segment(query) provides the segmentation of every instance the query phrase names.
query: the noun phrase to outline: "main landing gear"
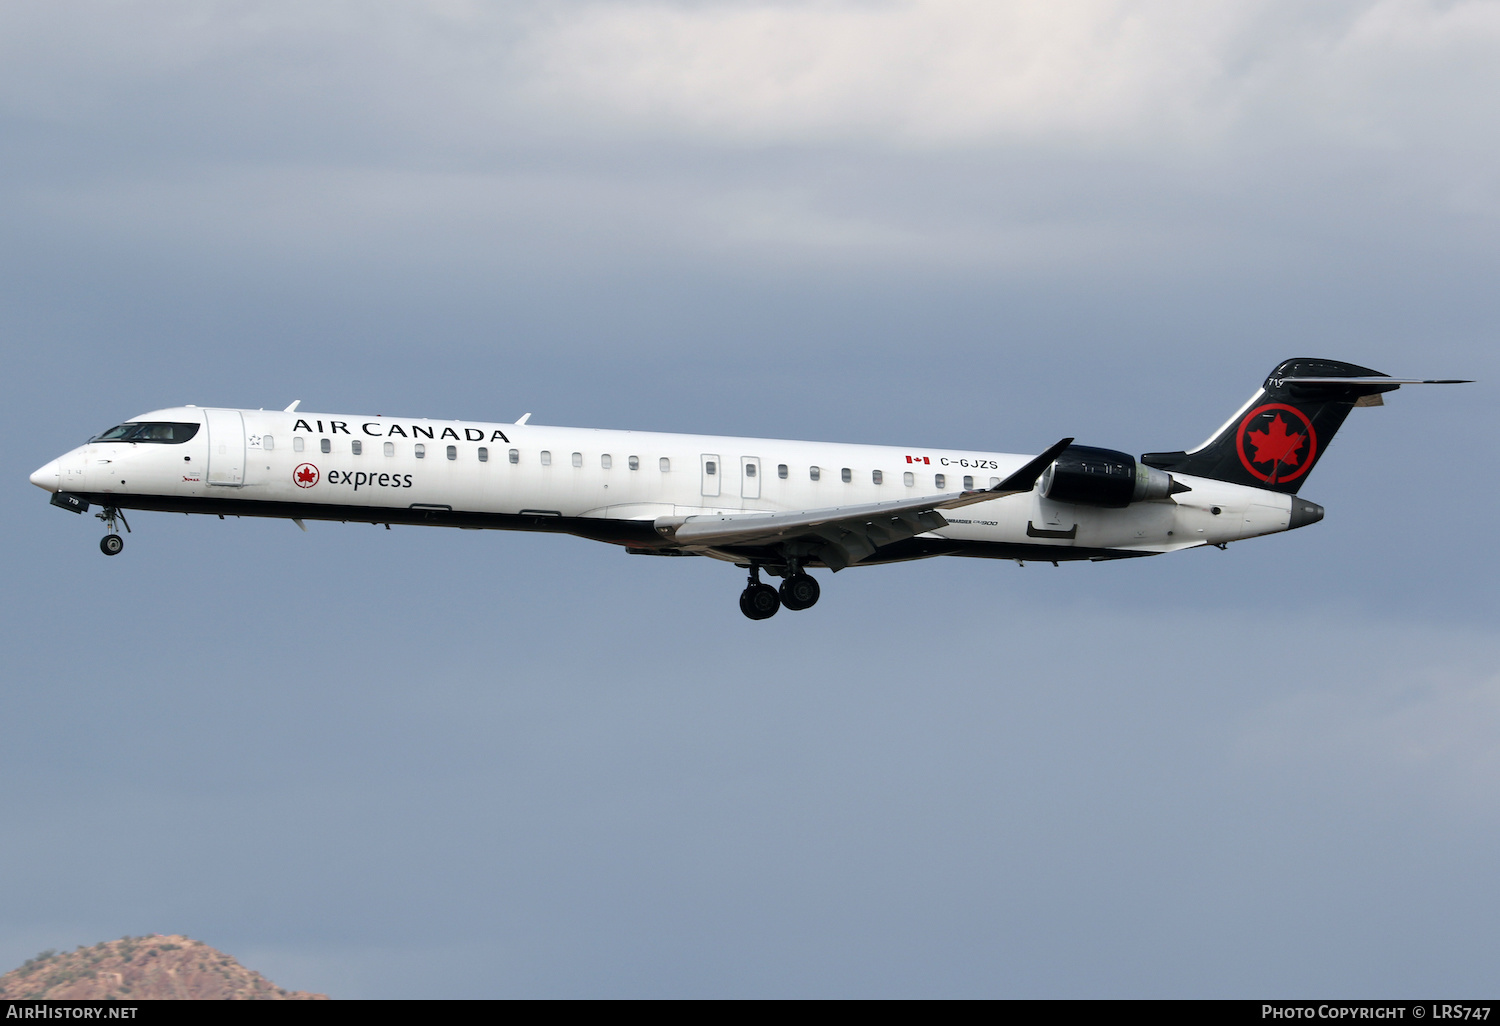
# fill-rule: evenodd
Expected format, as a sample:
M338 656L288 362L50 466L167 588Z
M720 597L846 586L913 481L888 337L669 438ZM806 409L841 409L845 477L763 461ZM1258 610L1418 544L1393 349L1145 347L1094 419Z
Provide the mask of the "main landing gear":
M779 595L781 602L787 609L795 611L804 610L814 605L820 597L820 587L814 578L804 572L797 572L787 577L780 586Z
M131 531L128 522L121 511L114 507L105 507L95 516L106 524L108 532L101 540L99 544L101 551L108 556L118 555L123 549L124 541L118 532L116 520L123 524L127 533Z
M752 563L749 572L749 582L740 597L740 607L745 616L753 620L763 620L775 615L782 606L794 611L808 609L816 603L820 595L820 588L816 580L795 566L790 569L779 589L761 582L759 575L760 567Z
M761 582L759 578L759 567L753 564L750 568L749 581L739 600L740 607L745 616L753 620L763 620L775 615L781 604L776 588Z

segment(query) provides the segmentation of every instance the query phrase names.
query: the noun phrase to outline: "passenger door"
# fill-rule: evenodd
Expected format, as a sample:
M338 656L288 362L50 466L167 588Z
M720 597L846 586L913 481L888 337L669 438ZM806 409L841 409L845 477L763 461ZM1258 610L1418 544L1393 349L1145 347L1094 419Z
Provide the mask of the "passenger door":
M207 484L238 487L244 484L246 449L246 441L242 414L236 410L210 410L205 410L207 423L209 455L208 460Z

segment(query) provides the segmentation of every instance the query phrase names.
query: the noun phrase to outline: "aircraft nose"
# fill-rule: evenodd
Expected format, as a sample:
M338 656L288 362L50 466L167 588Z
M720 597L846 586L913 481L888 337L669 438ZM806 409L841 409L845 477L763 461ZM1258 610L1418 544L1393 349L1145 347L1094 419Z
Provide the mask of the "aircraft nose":
M38 487L51 492L56 492L60 486L60 460L53 460L29 475L31 483Z

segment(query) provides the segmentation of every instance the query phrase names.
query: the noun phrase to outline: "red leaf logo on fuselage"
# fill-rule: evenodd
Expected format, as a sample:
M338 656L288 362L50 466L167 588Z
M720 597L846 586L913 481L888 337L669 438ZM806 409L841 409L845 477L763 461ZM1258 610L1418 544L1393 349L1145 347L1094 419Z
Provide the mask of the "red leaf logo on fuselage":
M1241 420L1236 437L1237 454L1243 467L1254 478L1272 485L1284 484L1305 474L1315 460L1317 453L1317 438L1309 417L1301 410L1285 403L1270 403L1255 408ZM1254 452L1247 451L1247 444Z
M293 479L295 484L302 488L310 488L317 484L320 478L318 468L308 462L294 468Z

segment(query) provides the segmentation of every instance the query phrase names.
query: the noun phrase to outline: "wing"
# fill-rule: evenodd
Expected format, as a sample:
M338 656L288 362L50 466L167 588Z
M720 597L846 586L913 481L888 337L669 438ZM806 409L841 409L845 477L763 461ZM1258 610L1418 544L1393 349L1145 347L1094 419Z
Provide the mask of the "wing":
M811 541L823 562L837 570L863 559L885 545L944 527L948 524L941 511L1031 491L1040 475L1074 440L1066 437L991 488L886 502L798 511L656 518L653 525L659 535L686 548L714 548L773 545L794 541Z

